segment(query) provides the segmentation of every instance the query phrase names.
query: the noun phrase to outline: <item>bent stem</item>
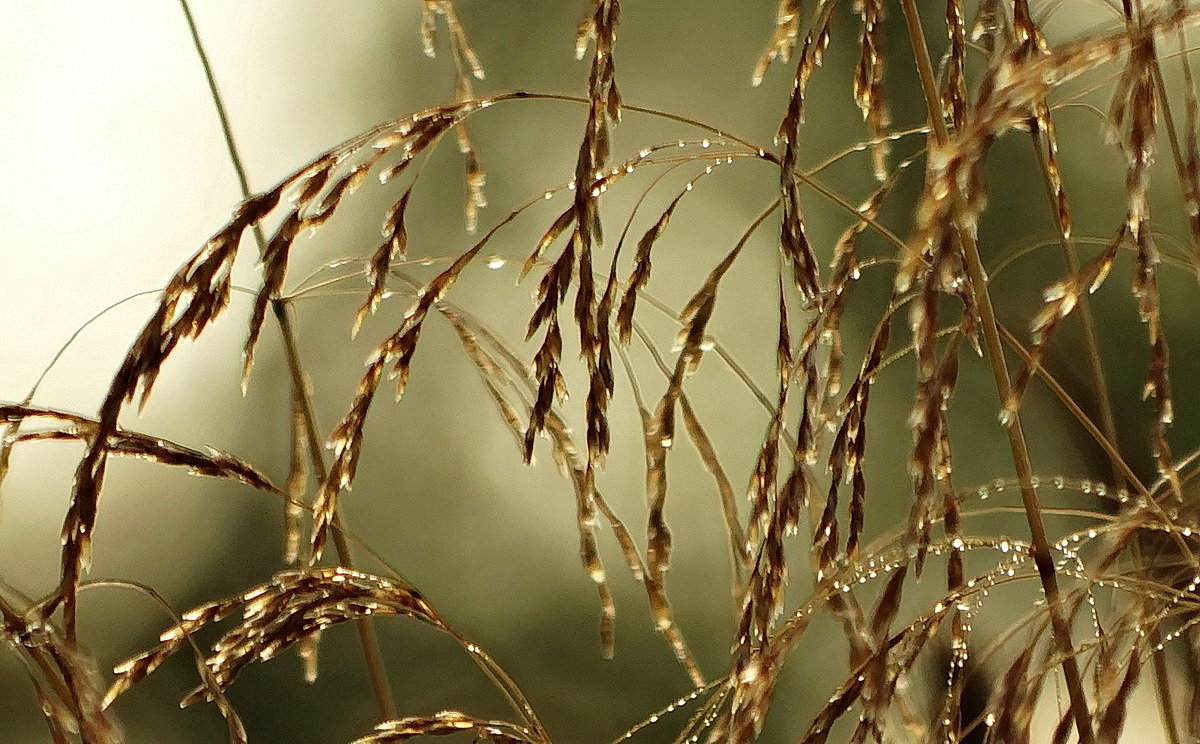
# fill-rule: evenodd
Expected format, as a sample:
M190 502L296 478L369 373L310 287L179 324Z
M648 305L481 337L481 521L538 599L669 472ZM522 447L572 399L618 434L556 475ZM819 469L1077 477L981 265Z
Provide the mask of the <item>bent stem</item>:
M1076 658L1070 627L1063 613L1063 606L1050 546L1041 514L1041 507L1034 485L1029 452L1018 411L1004 423L1021 491L1023 505L1031 537L1031 552L1046 600L1053 638L1059 650L1072 714L1081 744L1092 744L1094 740L1091 720ZM954 231L964 256L969 280L976 298L990 366L1001 403L1010 399L1013 391L995 315L981 258L974 237L961 221L961 195L955 192L953 196L955 208ZM931 125L939 144L944 145L949 141L933 67L915 0L901 0Z
M308 394L294 329L290 319L286 300L276 297L270 301L282 335L291 385L302 416L314 474L323 482L327 474L310 398ZM204 71L209 92L219 118L223 136L244 200L252 196L244 166L233 137L232 129L216 81L187 0L180 0L180 5L186 20L193 44ZM383 720L397 718L397 711L391 697L390 686L375 630L369 620L360 618L356 622L365 661L379 712ZM343 523L339 513L335 513L333 536L339 563L347 568L354 568L352 553L344 535ZM266 242L260 226L255 224L254 235L261 256L266 252Z

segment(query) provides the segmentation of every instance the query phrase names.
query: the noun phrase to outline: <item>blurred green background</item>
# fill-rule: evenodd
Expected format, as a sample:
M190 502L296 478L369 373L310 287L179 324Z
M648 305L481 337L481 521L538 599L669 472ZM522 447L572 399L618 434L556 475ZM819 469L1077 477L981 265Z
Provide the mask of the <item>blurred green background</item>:
M9 166L0 197L8 207L3 239L0 399L20 400L62 343L103 307L160 285L225 219L240 197L182 15L174 2L4 4L0 20L9 40L0 46L0 160ZM629 574L606 526L600 536L618 610L615 660L600 658L594 588L579 564L573 495L540 442L537 468L526 468L447 324L430 322L417 353L407 395L397 406L384 391L372 410L357 482L343 502L351 531L397 566L461 632L487 649L523 688L558 742L607 741L689 689L687 677L653 629L642 588ZM436 61L420 53L418 0L352 3L196 1L193 6L254 187L262 190L326 148L376 123L451 100L454 74L442 25ZM132 579L154 585L178 610L241 591L282 568L280 506L261 494L141 462L113 461L101 508L92 576ZM626 0L616 55L617 80L625 100L701 120L770 148L791 87L792 65L777 63L758 90L749 74L773 27L775 2L642 3ZM230 310L202 341L175 353L142 416L127 414L124 425L198 447L206 444L236 453L282 482L288 465L288 385L277 331L268 323L247 396L238 387L249 299L236 294ZM375 715L354 632L343 626L324 635L319 682L306 686L293 654L247 669L230 693L256 742L344 742L369 731ZM736 613L717 494L689 443L671 453L667 515L677 542L668 586L684 633L709 677L725 673ZM574 31L588 3L458 1L455 6L488 75L476 92L531 91L583 94L588 63L573 61ZM487 110L469 122L488 180L481 229L571 176L586 109L574 104L520 100ZM678 309L777 191L777 171L747 160L706 177L682 203L656 250L650 292ZM32 597L48 592L58 576L58 535L80 446L53 442L17 449L0 511L0 579ZM355 341L347 331L366 285L358 278L296 301L301 348L324 434L344 415L370 348L395 328L408 301L400 294L385 302ZM398 707L415 715L453 707L476 715L512 718L497 694L451 641L405 619L378 623ZM1123 218L1123 157L1101 130L1111 66L1069 88L1102 87L1056 116L1077 235L1107 238ZM767 223L723 285L711 331L773 398L777 255L774 222ZM1125 283L1133 264L1124 256L1094 303L1123 449L1147 477L1144 333ZM1013 131L993 146L981 243L991 265L1015 249L1055 237L1028 136ZM560 195L503 230L487 250L510 261L495 271L472 269L447 299L484 318L528 357L535 347L521 343L536 275L516 286L518 265L566 202ZM123 353L153 304L148 294L129 300L85 328L47 377L34 402L93 414ZM907 517L911 490L905 466L913 368L902 360L884 375L873 398L868 530L876 536ZM687 388L739 493L746 484L768 415L742 383L711 354ZM850 94L859 27L846 8L838 16L824 67L812 79L802 163L811 165L867 136ZM221 741L225 727L211 705L178 711L174 701L196 682L190 659L180 657L138 686L115 706L132 742ZM792 655L763 741L793 741L847 670L839 629L822 620ZM430 158L409 207L410 257L451 258L473 244L463 227L461 160L447 142ZM952 419L958 487L1011 476L986 366L966 356ZM105 668L151 645L166 619L148 599L114 588L84 593L81 640ZM379 215L399 192L368 181L326 229L294 250L290 284L336 258L366 256L376 244ZM1095 448L1036 383L1024 412L1039 473L1102 477L1108 470ZM644 534L641 433L628 385L619 379L612 411L615 446L599 487L636 536ZM1196 440L1196 348L1188 272L1166 268L1162 281L1173 353L1179 451ZM1063 273L1057 248L1049 243L995 277L996 300L1009 327L1026 328L1043 286ZM917 126L926 118L898 9L888 21L887 90L896 127ZM0 741L46 740L30 687L12 655L0 656ZM856 288L846 317L848 370L854 370L891 282L878 268ZM616 131L615 157L622 160L644 146L705 135L683 126L628 112ZM1102 3L1053 4L1046 31L1060 40L1113 22ZM1160 167L1153 211L1165 251L1177 253L1183 232L1177 187ZM1048 359L1056 376L1092 411L1074 325ZM824 264L848 216L809 190L807 220ZM828 170L824 182L856 204L873 188L868 156L861 153ZM610 247L652 176L639 174L602 200ZM650 191L629 235L638 237L700 166L682 168ZM881 220L904 236L920 186L920 165L905 177ZM644 351L634 348L639 382L653 404L664 382ZM1000 627L1037 594L1030 584L1013 606L984 611L980 633ZM661 350L669 351L676 328L645 305L640 310ZM580 432L584 380L572 368L566 416ZM998 517L967 531L1024 535L1021 519ZM792 597L808 585L801 539L795 542ZM670 741L683 717L639 733L639 741ZM234 278L242 286L258 286L249 243ZM942 671L931 665L918 698L935 701ZM891 247L867 234L863 255L889 255ZM896 144L895 160L924 145L910 137ZM936 51L945 45L931 11L929 36ZM941 593L934 574L920 596ZM410 271L428 279L438 263Z

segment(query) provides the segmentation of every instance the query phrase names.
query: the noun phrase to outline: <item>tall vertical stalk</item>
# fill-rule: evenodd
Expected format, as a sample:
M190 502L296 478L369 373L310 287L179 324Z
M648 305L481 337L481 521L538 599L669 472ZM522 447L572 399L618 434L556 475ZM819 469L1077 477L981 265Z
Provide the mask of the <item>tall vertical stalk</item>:
M304 379L304 373L295 333L285 298L273 297L270 302L282 336L291 385L304 422L304 431L315 477L324 482L327 472L310 397ZM252 195L244 166L233 137L232 128L212 69L201 40L187 0L179 0L193 44L206 76L207 85L219 119L224 140L244 199L249 199ZM390 687L377 636L369 619L358 619L356 624L373 692L380 715L384 720L397 718L397 713L390 691ZM353 569L353 557L348 543L345 538L341 515L337 513L334 524L333 538L340 565ZM266 241L259 225L255 224L253 230L260 256L266 252Z
M1018 411L1004 423L1021 491L1023 505L1031 537L1031 552L1047 603L1053 638L1062 657L1061 663L1080 744L1092 744L1094 737L1090 715L1075 654L1069 623L1064 615L1057 576L1035 486L1028 448ZM954 191L954 231L965 260L968 278L977 301L988 358L1001 404L1011 398L1013 391L998 327L978 246L971 232L961 221L962 212L961 195ZM948 144L949 136L940 102L935 74L915 0L902 0L902 5L932 128L939 145Z

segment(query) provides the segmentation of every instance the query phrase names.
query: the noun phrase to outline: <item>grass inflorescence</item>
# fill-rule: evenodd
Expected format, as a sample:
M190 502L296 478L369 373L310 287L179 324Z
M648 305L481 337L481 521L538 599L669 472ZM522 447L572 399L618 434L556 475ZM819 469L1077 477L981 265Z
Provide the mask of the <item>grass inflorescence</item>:
M476 91L486 77L467 26L450 0L423 0L422 47L453 62L454 84L448 102L380 124L318 154L266 189L253 193L189 8L182 3L245 195L229 219L169 280L92 416L22 400L0 404L0 478L15 451L57 439L83 443L63 525L58 585L38 600L0 585L0 636L23 663L53 741L123 741L112 705L178 653L195 657L198 679L181 704L213 702L234 742L250 738L229 691L246 668L294 650L315 685L323 633L354 624L376 710L357 743L461 733L486 742L547 744L558 739L513 675L447 614L346 526L343 502L379 494L349 492L370 451L372 413L408 392L433 326L448 329L495 409L457 412L511 433L520 462L547 453L566 478L583 572L598 596L599 656L617 655L617 582L631 575L691 691L674 701L645 700L643 721L616 734L694 742L752 742L769 726L798 741L1117 742L1139 692L1158 700L1157 728L1171 744L1200 738L1200 639L1196 427L1169 428L1177 418L1166 314L1191 305L1164 296L1160 274L1200 277L1200 110L1186 37L1200 13L1182 0L1105 2L782 0L749 83L791 74L773 141L760 143L708 122L624 100L619 30L638 21L642 3L590 0L577 31L575 52L587 74L581 94ZM129 456L254 488L282 505L284 565L238 593L175 610L149 586L88 576L110 461ZM242 355L243 390L254 384L256 350L277 338L290 396L288 473L278 478L235 454L156 437L127 426L130 404L145 405L171 356L208 332L240 290L252 296ZM500 107L575 106L585 115L569 176L498 215L486 208L484 150L469 132ZM685 634L688 614L668 580L677 549L668 508L692 495L673 485L682 443L692 446L718 500L708 517L726 533L710 550L729 553L729 580L703 587L713 606L735 603L718 650ZM412 620L454 641L509 710L398 710L377 627ZM81 589L129 586L162 602L173 619L156 644L105 672L80 641ZM311 386L296 305L320 286L354 286L344 327L373 344L352 394ZM772 195L734 241L688 259L700 280L688 285L674 236L694 194L739 169L753 169ZM448 138L461 157L468 249L414 261L409 222L421 205L424 169ZM1052 228L1035 248L998 244L988 200L997 176L992 155L1018 140L1033 154L1005 174L1034 196ZM295 281L298 244L371 189L385 195L377 239ZM1077 136L1119 153L1124 199L1103 211L1104 228L1088 234L1078 219L1071 156ZM510 336L472 308L476 276L512 263L532 293L523 338ZM838 85L863 120L841 151L813 154L826 102L813 92L827 58L850 49L853 69ZM745 367L715 334L728 305L746 306L773 338L766 375ZM766 415L761 430L731 430L707 412L709 389L694 385L704 359ZM800 671L822 694L794 699L786 680L815 632L835 635L846 658L837 678ZM1090 456L1091 472L1043 471L1057 435L1026 404L1054 405ZM631 448L644 455L644 513L622 513L606 464ZM1123 266L1140 336L1107 338ZM626 145L621 129L636 116L679 131L679 138ZM1132 347L1147 361L1136 393L1110 379ZM514 223L537 221L546 200L558 207L528 246L507 239ZM1091 30L1060 39L1048 26L1070 12L1095 17ZM246 252L257 252L260 284L238 290L233 265ZM1070 105L1100 115L1090 135L1059 124ZM903 462L868 433L907 431ZM769 255L751 284L729 280L765 247ZM826 176L834 168L855 168L857 195ZM896 101L894 77L913 82L910 101ZM678 305L655 296L658 286L684 292ZM814 202L837 213L814 226ZM673 345L655 336L664 320L673 325ZM978 478L977 460L1005 465ZM607 195L629 191L623 214ZM322 340L323 355L337 355L340 341ZM1110 97L1106 112L1090 103L1100 91Z

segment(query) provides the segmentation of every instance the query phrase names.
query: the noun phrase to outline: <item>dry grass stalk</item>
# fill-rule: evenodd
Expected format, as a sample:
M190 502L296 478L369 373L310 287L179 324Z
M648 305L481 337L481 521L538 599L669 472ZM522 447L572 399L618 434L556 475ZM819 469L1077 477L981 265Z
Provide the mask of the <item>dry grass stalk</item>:
M124 405L140 393L144 404L166 359L180 342L198 337L225 308L231 291L229 275L243 232L278 204L281 190L277 189L244 203L236 210L233 219L175 274L166 286L157 309L125 357L102 404L96 427L89 434L86 453L77 469L71 503L64 521L61 581L55 605L61 603L64 609L66 634L72 639L75 629L75 598L81 576L90 567L91 535L94 528L110 439L117 431L117 419Z
M606 407L613 388L607 330L599 335L596 326L596 304L592 254L593 244L603 239L598 208L599 197L608 186L604 168L610 156L610 125L620 118L622 102L616 83L613 53L620 16L620 0L596 0L579 26L576 41L576 57L582 60L590 40L594 45L588 80L588 116L574 171L572 208L554 223L534 253L539 256L559 234L571 227L572 231L562 252L540 281L537 291L538 306L530 321L527 339L544 325L546 331L534 362L539 388L525 436L525 461L532 459L534 438L545 429L546 418L555 402L565 398L566 388L559 367L563 339L558 316L559 305L565 300L574 273L577 284L573 316L579 331L580 354L588 370L589 388L584 407L587 424L587 455L586 478L589 488L593 488L595 467L602 462L609 445Z
M60 438L86 441L64 529L60 587L44 606L21 613L2 596L4 640L26 663L53 739L117 740L107 705L188 644L196 631L241 613L204 662L203 683L183 701L214 700L235 730L237 717L222 694L247 665L296 645L315 678L315 641L326 627L377 615L410 617L452 635L509 700L522 723L493 722L456 711L385 719L361 744L462 732L493 742L551 741L519 689L485 653L458 636L411 585L339 566L317 567L330 534L342 539L337 500L355 481L371 405L386 373L404 393L423 329L430 318L446 320L527 463L541 433L573 493L580 562L598 592L602 655L613 654L616 607L601 553L600 522L608 523L632 575L643 583L652 619L696 689L665 711L699 700L679 740L748 743L763 730L787 660L817 616L826 611L844 632L850 674L817 711L801 741L826 742L843 726L852 743L894 741L902 730L954 743L984 725L991 741L1031 741L1035 708L1061 664L1072 700L1050 738L1117 741L1146 661L1154 663L1159 695L1172 694L1161 663L1168 643L1193 649L1198 570L1184 496L1199 467L1173 455L1166 433L1173 415L1158 268L1174 258L1150 230L1150 180L1161 120L1173 150L1192 242L1200 241L1196 94L1185 53L1187 142L1180 146L1167 105L1156 39L1193 23L1198 15L1179 0L1153 8L1126 2L1124 30L1052 47L1027 0L981 2L973 27L986 64L975 86L968 77L967 21L960 1L947 0L944 17L949 44L939 82L920 33L914 33L930 127L892 131L882 80L898 55L882 46L886 2L858 0L859 58L849 93L865 118L868 138L807 172L800 166L807 91L839 20L834 0L816 2L806 22L796 0L780 0L772 38L752 74L757 84L775 59L787 59L805 32L777 140L778 156L683 117L624 105L616 84L614 53L620 10L618 0L593 0L576 39L580 59L591 49L586 98L517 93L478 99L472 87L483 70L449 0L424 0L421 34L431 55L437 18L444 20L457 73L452 103L383 124L328 150L238 208L230 221L176 273L122 364L96 419L25 403L0 406L0 476L13 446ZM285 490L233 455L198 450L119 427L121 410L139 394L143 405L170 353L203 333L230 302L230 271L246 231L273 227L261 244L262 285L255 293L243 355L245 386L269 308L285 323L289 264L299 235L325 225L372 172L385 184L403 181L383 217L382 236L353 276L368 283L351 326L356 334L399 280L413 303L373 350L346 413L329 436L334 460L324 469L301 369L294 380L289 472ZM104 697L75 644L75 595L86 567L108 455L129 455L247 484L285 501L285 558L294 567L237 596L197 606L162 634L159 645L123 663ZM474 228L485 180L465 120L496 102L541 97L583 105L588 116L569 184L544 193L574 192L527 257L520 273L540 272L526 338L542 334L530 364L498 333L446 296L498 233L540 198L517 208L426 282L404 274L414 164L453 131L467 166L467 227ZM1012 129L1030 130L1061 244L1071 256L1072 226L1051 102L1063 83L1126 56L1107 122L1127 159L1124 223L1103 251L1048 288L1032 322L1033 345L1027 350L996 320L976 243L987 206L986 164L992 143ZM622 162L613 156L611 130L624 109L702 128L731 153L778 166L778 193L678 312L677 356L665 360L644 325L653 255L657 282L669 224L698 180L713 171L714 155L686 150L687 141L649 147ZM1132 285L1151 348L1152 448L1159 480L1144 487L1111 434L1096 427L1044 366L1055 330L1107 277L1127 237L1137 259ZM678 624L665 581L674 545L666 510L677 412L716 488L733 558L733 587L739 606L728 673L708 683ZM1017 415L1034 374L1044 380L1110 457L1117 482L1078 481L1087 506L1060 511L1089 525L1050 542L1041 521L1037 481L1063 489L1067 479L1034 479ZM777 317L774 397L761 391L709 334L726 274L778 208L781 270L769 278ZM948 424L963 340L979 349L982 334L995 371L1019 479L983 486L976 501L961 495L951 480L956 443ZM909 465L913 496L909 520L875 535L868 531L867 439L872 387L891 362L909 354L915 364ZM688 392L688 380L710 352L729 362L767 409L762 439L749 464L748 514L740 515L727 469ZM613 353L620 357L642 425L647 510L645 554L603 495L599 473L611 446L608 407L616 385ZM694 165L706 168L670 199L637 240L627 273L618 271L625 234L612 249L607 274L594 268L603 249L599 197L642 168ZM1033 608L980 653L971 627L991 588L1040 579L1048 605ZM801 200L801 187L811 189L851 216L823 278ZM991 508L981 498L1015 484L1031 521L1029 543L971 531ZM890 295L864 341L842 335L864 269L892 271ZM823 169L848 154L866 151L879 184L858 207L824 183ZM926 167L910 237L901 241L879 220L902 175L918 161ZM563 352L573 322L587 384L584 441L578 446L562 410L569 362ZM932 647L950 648L940 703L928 717L903 688ZM803 526L816 583L787 613L788 549ZM978 720L968 720L967 691L992 665L1006 670ZM666 378L661 394L643 394L630 353L636 338ZM913 589L934 557L945 558L945 590L930 604ZM932 131L937 141L896 164L887 157L893 141ZM319 482L308 548L299 541L309 469ZM1000 339L1009 341L1026 365L1008 386ZM871 231L898 249L896 256L869 256L859 238ZM912 345L891 353L894 319L907 311ZM1075 644L1070 623L1082 613L1095 637ZM1192 679L1192 730L1200 729L1200 693ZM64 608L63 634L45 618ZM49 428L20 430L28 419L50 420ZM904 0L905 16L919 30L914 3ZM1163 727L1178 729L1168 699ZM569 319L560 312L575 290Z
M1132 39L1128 62L1114 93L1114 98L1109 114L1109 125L1114 133L1126 129L1122 144L1128 159L1126 182L1128 203L1126 223L1137 249L1137 263L1132 287L1142 320L1147 326L1148 339L1152 350L1144 396L1152 400L1155 413L1151 446L1159 472L1171 479L1173 486L1170 496L1170 508L1178 509L1182 501L1182 494L1177 482L1165 431L1174 418L1169 376L1169 353L1161 328L1159 291L1157 277L1160 254L1150 233L1148 193L1150 168L1155 156L1154 142L1157 125L1157 111L1153 81L1156 52L1153 37L1147 35L1129 18Z

